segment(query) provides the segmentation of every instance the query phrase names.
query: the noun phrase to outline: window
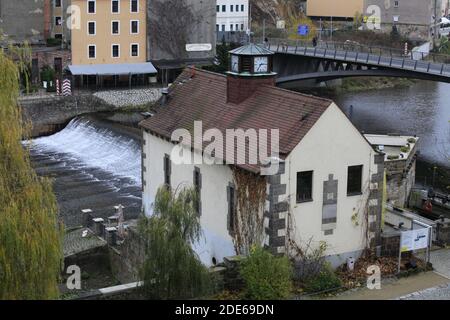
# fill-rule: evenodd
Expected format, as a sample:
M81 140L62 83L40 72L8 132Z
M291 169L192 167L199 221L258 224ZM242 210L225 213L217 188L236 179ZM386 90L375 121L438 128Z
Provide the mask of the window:
M244 9L244 5L241 5L241 10L243 13Z
M88 0L88 13L92 14L96 13L96 1L94 0Z
M303 172L298 172L297 175L297 182L296 199L297 203L312 201L312 191L313 175L313 171L307 171Z
M95 59L96 57L96 46L94 45L89 45L88 48L88 58L91 59Z
M239 5L234 6L236 7L236 12L239 12Z
M164 184L169 187L170 187L171 183L171 163L170 156L166 154L164 157Z
M234 12L234 5L230 5L230 12Z
M112 21L112 34L114 35L118 35L119 33L120 28L119 21Z
M225 32L225 25L222 25L221 28L222 32Z
M216 5L216 12L220 12L220 5Z
M394 7L397 8L399 7L399 1L394 1Z
M96 33L96 23L91 21L92 22L88 22L88 34L91 35L95 35Z
M57 34L56 33L54 37L56 38L54 39L62 39L62 34L58 33Z
M229 185L227 189L228 205L228 228L230 232L234 232L235 230L236 210L236 193L235 188L233 185Z
M226 12L226 5L222 5L222 12Z
M133 13L137 13L139 10L138 0L131 0L131 12Z
M245 30L244 29L244 24L241 24L241 31Z
M137 20L132 20L131 23L131 34L138 34L139 32L139 21Z
M57 7L61 7L61 0L55 0L54 2L54 6Z
M62 24L62 17L57 16L56 18L55 16L55 26L61 26Z
M139 45L137 44L131 44L131 56L134 57L138 57L139 55Z
M197 193L197 198L194 204L195 209L198 215L201 215L201 188L202 182L200 170L198 167L195 167L194 172L193 181L194 187Z
M239 26L240 25L236 24L235 29L237 32L239 30Z
M348 171L347 190L347 195L351 196L352 195L356 195L361 194L362 190L362 174L363 168L362 164L357 166L352 166L348 167Z
M230 27L230 31L233 31L233 24L231 24Z
M216 32L219 32L220 31L220 27L217 23L216 25Z
M112 47L112 57L115 58L119 58L120 56L120 46L117 44L113 44Z
M119 13L120 11L120 1L118 0L112 0L111 3L112 9L112 13Z

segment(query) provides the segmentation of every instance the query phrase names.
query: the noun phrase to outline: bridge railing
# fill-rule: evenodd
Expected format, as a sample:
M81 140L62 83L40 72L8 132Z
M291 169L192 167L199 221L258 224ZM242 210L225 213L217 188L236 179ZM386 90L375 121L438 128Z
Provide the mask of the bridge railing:
M410 50L407 51L399 49L379 46L368 46L352 41L340 42L318 41L315 47L321 49L333 50L337 51L366 53L381 56L417 60L423 60L429 62L445 64L450 64L450 56L441 54L431 53L426 53ZM305 48L314 47L312 41L307 41L284 39L270 38L267 45L273 50L280 52L290 47L295 47L295 52L301 52L301 50Z

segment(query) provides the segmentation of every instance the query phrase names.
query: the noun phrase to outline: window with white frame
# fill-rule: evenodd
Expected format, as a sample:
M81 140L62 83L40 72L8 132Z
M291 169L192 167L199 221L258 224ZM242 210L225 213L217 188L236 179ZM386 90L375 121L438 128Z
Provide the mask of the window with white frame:
M111 0L111 12L114 13L120 13L120 0Z
M88 8L87 6L88 13L92 14L96 13L96 0L88 0Z
M120 56L120 45L118 44L113 44L112 47L112 57L115 58L119 58Z
M112 27L111 31L113 35L119 35L120 33L120 22L118 21L112 21Z
M61 7L61 0L55 0L54 2L54 6L57 7Z
M96 33L96 22L94 21L89 21L88 24L88 34L91 35L95 35Z
M131 56L134 57L138 57L139 55L139 44L131 44Z
M130 33L133 34L138 34L139 32L139 21L137 20L131 20L130 25Z
M95 59L96 57L96 46L94 45L89 45L88 48L88 58L91 59Z
M137 0L129 0L131 1L130 4L130 8L131 6L130 11L133 13L137 13L139 10L139 1Z

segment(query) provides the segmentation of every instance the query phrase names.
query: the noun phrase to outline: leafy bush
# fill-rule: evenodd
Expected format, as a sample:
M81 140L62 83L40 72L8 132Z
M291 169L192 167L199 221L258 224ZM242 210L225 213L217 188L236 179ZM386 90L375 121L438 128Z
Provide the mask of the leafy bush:
M254 247L251 252L248 258L242 262L240 272L246 286L245 291L245 298L259 300L271 300L288 298L292 289L292 281L293 273L291 263L287 257L276 257L269 252L260 247Z
M342 286L342 282L336 274L328 263L323 265L323 267L320 273L316 276L312 278L308 279L304 285L305 290L311 293L320 292L333 289L338 288Z
M401 147L400 150L402 153L408 153L410 151L410 147L404 146L405 147Z
M396 160L400 158L399 155L388 155L387 159L390 160Z

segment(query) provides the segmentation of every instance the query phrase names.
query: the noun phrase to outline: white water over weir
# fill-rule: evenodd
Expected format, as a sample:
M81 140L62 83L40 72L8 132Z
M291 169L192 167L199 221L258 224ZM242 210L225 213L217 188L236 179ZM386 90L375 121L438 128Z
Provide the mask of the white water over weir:
M63 130L51 136L38 138L32 141L32 148L36 151L62 153L66 154L86 167L97 168L117 176L131 179L132 183L137 185L141 185L141 148L139 142L131 137L115 133L111 128L106 125L102 125L96 121L82 117L73 119Z

